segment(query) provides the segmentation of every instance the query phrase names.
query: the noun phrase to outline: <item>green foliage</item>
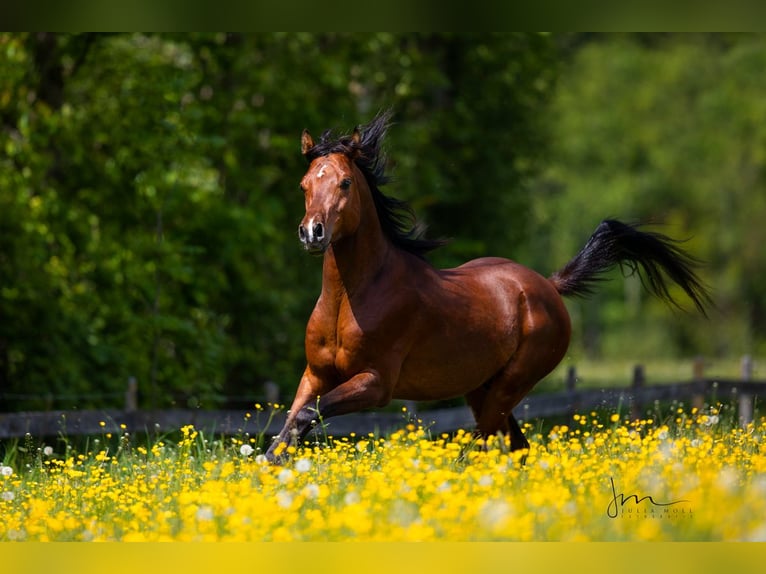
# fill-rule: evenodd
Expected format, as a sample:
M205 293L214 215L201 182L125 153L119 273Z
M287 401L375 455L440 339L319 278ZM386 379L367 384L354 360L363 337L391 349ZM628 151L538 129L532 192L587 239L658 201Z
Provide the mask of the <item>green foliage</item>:
M488 244L521 236L504 228L526 200L513 190L531 172L532 158L542 144L535 125L536 109L548 97L553 81L554 49L549 37L537 35L412 35L380 34L119 34L111 35L3 34L0 38L0 391L5 409L120 405L128 376L138 378L142 407L197 404L212 407L235 395L244 405L263 396L260 384L273 379L289 394L303 367L303 330L320 285L320 266L300 250L294 233L304 207L297 183L305 169L298 142L301 129L349 128L370 119L381 108L394 107L398 124L390 133L396 195L412 200L437 233L461 238L441 258L450 263L486 251Z
M635 359L695 354L724 355L766 351L763 261L766 157L765 41L762 36L710 35L618 35L322 33L218 34L20 34L0 34L0 410L120 406L128 377L139 380L141 407L236 404L263 400L262 383L273 379L289 396L302 370L304 327L320 287L320 263L300 250L295 230L304 208L297 184L306 167L299 151L300 130L350 129L388 106L396 112L388 143L393 179L387 192L410 201L435 235L454 239L449 246L432 254L435 265L450 266L480 255L510 256L546 274L566 263L605 216L652 221L673 237L690 238L685 247L709 263L703 274L719 307L710 321L671 312L645 294L636 278L608 282L593 300L570 302L575 328L573 353Z
M597 36L574 52L562 78L551 111L553 152L544 176L537 183L532 219L546 250L536 252L541 263L553 256L555 267L570 258L574 244L583 241L605 215L656 223L656 230L687 241L683 247L706 262L701 275L711 285L717 309L711 311L711 319L668 312L660 303L647 297L636 281L612 281L591 301L571 304L577 321L575 338L591 356L621 357L630 352L636 359L671 356L675 353L720 355L764 352L763 328L766 318L763 244L766 228L760 223L766 216L766 102L763 97L766 80L760 72L766 64L766 39L762 36L687 35L640 36Z

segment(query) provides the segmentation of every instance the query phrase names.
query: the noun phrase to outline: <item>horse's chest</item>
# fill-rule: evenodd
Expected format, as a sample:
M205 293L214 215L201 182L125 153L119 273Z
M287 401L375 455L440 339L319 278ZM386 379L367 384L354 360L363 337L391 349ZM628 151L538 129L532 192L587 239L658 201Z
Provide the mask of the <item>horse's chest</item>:
M348 378L364 367L364 359L370 338L359 325L352 313L341 307L336 314L335 318L312 317L307 329L306 344L307 360L315 373L328 377Z

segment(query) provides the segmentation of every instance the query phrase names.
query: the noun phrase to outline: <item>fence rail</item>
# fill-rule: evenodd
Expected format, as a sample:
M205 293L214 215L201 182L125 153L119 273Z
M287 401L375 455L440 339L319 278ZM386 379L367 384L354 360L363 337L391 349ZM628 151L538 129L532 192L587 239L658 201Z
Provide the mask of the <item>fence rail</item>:
M278 432L284 422L285 414L277 411L270 419L269 413L261 411L184 409L166 410L140 410L136 408L135 381L131 380L126 393L124 409L0 413L0 439L26 436L56 436L60 434L70 436L110 433L165 433L189 424L200 430L226 435L270 435ZM766 381L751 380L752 365L743 360L742 378L737 380L704 379L700 368L696 367L693 381L646 386L643 366L636 366L630 386L622 388L590 389L576 389L577 376L574 368L569 368L564 391L528 395L513 411L520 420L566 415L603 408L620 409L639 419L643 409L657 401L679 400L700 408L708 401L732 402L737 405L739 422L744 425L752 421L756 397L766 397ZM408 414L385 412L368 412L345 415L326 421L325 432L334 436L363 435L371 432L386 433L404 427L413 415L434 433L449 432L473 428L476 422L467 406L419 411L411 408Z

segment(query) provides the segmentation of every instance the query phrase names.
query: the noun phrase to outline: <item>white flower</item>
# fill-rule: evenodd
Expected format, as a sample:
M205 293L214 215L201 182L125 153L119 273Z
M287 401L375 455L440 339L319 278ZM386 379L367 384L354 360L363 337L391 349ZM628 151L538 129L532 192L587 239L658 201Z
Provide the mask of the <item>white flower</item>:
M7 477L9 477L13 475L13 469L9 466L0 466L0 476Z
M353 491L349 491L344 497L344 504L349 505L355 504L360 502L361 498L357 492Z
M198 521L211 521L214 517L213 509L209 506L202 506L198 508L196 513L196 517Z
M282 491L278 492L276 496L278 505L283 508L288 509L291 507L293 500L292 495L287 492Z
M52 456L53 454L53 448L50 446L45 446L43 449L43 454L48 457Z
M248 444L243 444L240 449L240 453L245 457L248 457L253 454L254 450L253 447Z
M300 473L306 472L310 470L312 466L312 464L310 460L303 458L296 461L295 466L295 470Z
M12 529L8 531L8 539L11 541L23 541L26 537L26 532L23 530Z
M319 496L320 490L319 486L313 483L309 483L306 487L305 486L302 492L303 496L307 499L315 499Z
M752 483L753 489L761 495L766 495L766 475L760 475L753 479Z
M264 454L259 454L254 459L256 463L261 464L266 464L269 462Z
M739 488L739 478L735 469L730 467L725 467L718 473L718 484L721 488L729 493L735 493Z
M8 501L9 502L14 500L15 496L14 492L9 491L5 491L0 494L0 498L4 501Z
M481 486L490 486L493 484L493 480L491 476L489 475L482 475L478 480L478 484Z
M705 426L709 427L714 425L718 423L720 419L719 419L718 415L713 414L715 415L706 415L703 417L702 424Z
M478 518L481 525L490 530L499 530L507 523L513 513L511 506L503 500L487 500L479 509Z
M282 469L278 475L278 479L281 484L287 484L293 480L293 472L289 469Z

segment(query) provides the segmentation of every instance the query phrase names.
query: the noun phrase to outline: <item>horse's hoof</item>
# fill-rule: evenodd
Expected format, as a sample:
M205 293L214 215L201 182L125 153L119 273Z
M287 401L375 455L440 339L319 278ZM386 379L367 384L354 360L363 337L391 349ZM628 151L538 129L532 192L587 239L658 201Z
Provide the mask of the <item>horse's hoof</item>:
M272 465L279 466L283 466L287 463L288 459L288 455L283 453L276 455L272 452L267 452L264 456L266 462Z

